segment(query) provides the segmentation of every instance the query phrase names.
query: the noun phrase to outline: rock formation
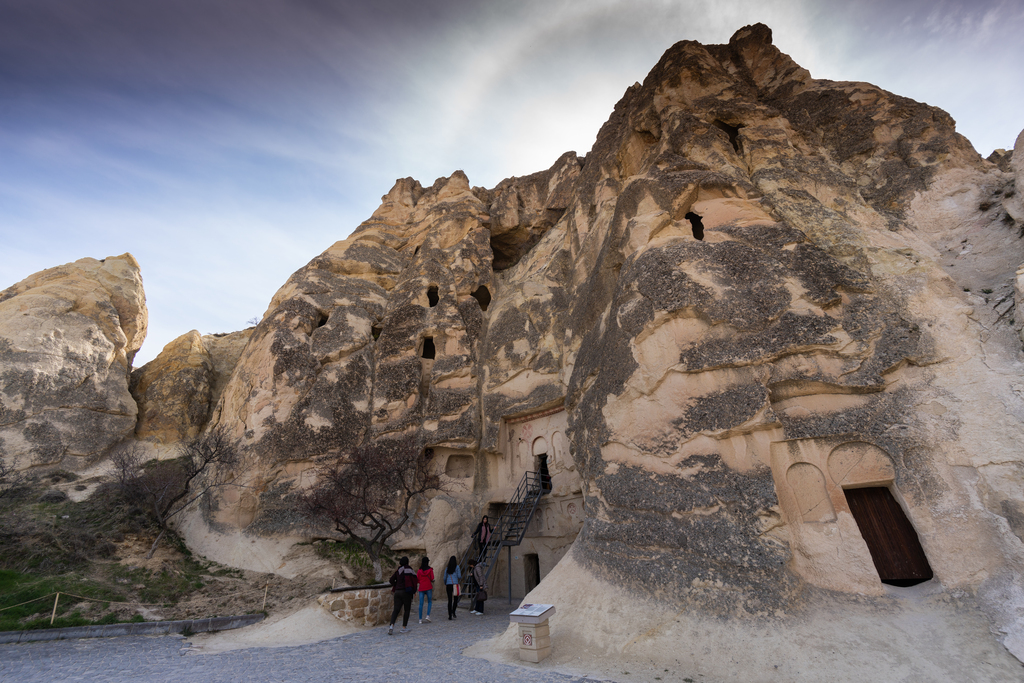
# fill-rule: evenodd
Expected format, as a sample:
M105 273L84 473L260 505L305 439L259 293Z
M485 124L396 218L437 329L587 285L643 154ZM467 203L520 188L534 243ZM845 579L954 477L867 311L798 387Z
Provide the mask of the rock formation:
M131 375L130 390L138 405L138 419L135 433L138 438L168 443L196 436L208 422L212 406L220 397L229 376L250 336L250 331L203 336L194 330L170 342L155 360L133 371Z
M432 452L455 489L425 505L398 545L442 558L460 551L478 514L499 511L524 472L548 467L553 489L509 573L522 594L561 561L594 582L704 618L784 628L818 606L857 596L884 613L895 585L918 578L882 576L866 518L910 527L894 561L915 561L939 593L980 606L1006 649L1024 659L1024 415L1020 330L1024 325L1024 219L1016 187L1024 187L1024 146L983 161L945 112L862 83L817 80L772 45L770 29L758 24L739 30L726 46L683 41L668 50L645 81L627 90L585 158L567 152L549 170L478 189L459 171L425 188L410 178L399 180L370 219L293 275L275 296L234 363L227 353L215 373L196 332L185 335L139 375L134 386L143 409L138 434L164 438L198 428L210 395L210 425L225 426L247 450L238 474L249 488L218 494L188 524L190 539L217 533L238 543L205 543L204 550L245 563L243 548L255 538L299 539L311 533L292 503L312 467L365 441L409 434ZM562 620L582 628L588 611L559 607Z
M128 390L128 376L133 358L146 336L147 313L139 265L130 254L98 260L90 258L42 271L0 292L0 455L23 469L38 466L57 466L72 469L89 464L107 453L110 447L134 433L137 407Z

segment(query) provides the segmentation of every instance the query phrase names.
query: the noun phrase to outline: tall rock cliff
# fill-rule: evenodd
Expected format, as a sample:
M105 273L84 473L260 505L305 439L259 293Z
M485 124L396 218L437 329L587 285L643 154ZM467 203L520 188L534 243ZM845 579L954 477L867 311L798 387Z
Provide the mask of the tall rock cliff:
M1019 658L1024 656L1024 369L1021 362L1024 236L1020 207L1022 145L993 162L981 159L946 113L866 84L815 79L772 44L770 29L758 24L739 30L726 46L682 42L669 49L645 80L626 91L585 158L569 151L545 171L479 189L458 171L426 188L413 179L399 180L370 219L293 275L274 297L260 324L214 363L196 333L181 340L135 381L149 439L198 427L196 408L159 380L174 367L199 380L212 425L226 426L248 453L236 474L247 487L217 494L190 523L191 539L210 533L237 540L203 547L228 559L254 538L304 539L312 532L294 510L295 493L308 483L311 468L368 440L412 435L461 489L424 505L399 545L435 553L460 537L450 529L507 500L521 470L552 463L557 501L544 516L555 560L564 557L558 586L584 585L581 576L697 618L786 626L817 606L855 598L894 611L865 518L904 519L920 548L915 557L938 594L979 605L1003 644ZM563 623L583 627L592 614L578 605L564 609Z

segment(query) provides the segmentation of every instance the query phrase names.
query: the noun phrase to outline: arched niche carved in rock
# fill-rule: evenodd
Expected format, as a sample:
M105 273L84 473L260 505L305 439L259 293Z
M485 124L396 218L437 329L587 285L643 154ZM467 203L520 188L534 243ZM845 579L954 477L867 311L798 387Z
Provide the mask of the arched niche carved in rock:
M883 484L891 482L895 479L895 470L892 460L884 450L870 443L857 441L844 443L834 448L828 457L827 464L829 475L835 484L842 487L863 486L871 484Z
M809 463L795 463L787 470L786 477L787 483L793 492L798 504L802 522L831 522L836 520L836 514L826 487L825 476L818 467Z

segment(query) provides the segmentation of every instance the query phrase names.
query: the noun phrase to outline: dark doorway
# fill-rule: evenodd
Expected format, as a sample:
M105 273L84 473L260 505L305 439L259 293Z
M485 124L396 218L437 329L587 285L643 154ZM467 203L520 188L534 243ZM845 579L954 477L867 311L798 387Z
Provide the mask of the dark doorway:
M843 490L855 520L868 547L882 583L898 586L912 586L931 579L933 574L915 530L888 488L882 487L868 487Z
M540 574L539 559L537 554L527 554L524 558L524 569L525 591L527 594L539 584L541 579Z
M538 468L541 482L542 492L546 493L550 492L552 488L551 479L548 466L548 458L547 454L538 454L539 464Z
M427 292L427 294L429 307L435 307L439 302L439 296L438 291L439 291L437 286L429 286Z

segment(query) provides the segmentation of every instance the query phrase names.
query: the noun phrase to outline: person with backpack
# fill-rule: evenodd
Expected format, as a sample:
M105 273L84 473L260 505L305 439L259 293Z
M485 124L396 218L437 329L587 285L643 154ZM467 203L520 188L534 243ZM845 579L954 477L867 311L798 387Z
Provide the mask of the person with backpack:
M394 598L394 607L389 624L388 635L393 635L394 626L400 611L404 608L404 613L401 633L406 633L410 614L413 595L416 591L417 575L409 566L409 559L406 555L399 559L399 566L389 580Z
M419 623L422 624L424 620L431 623L430 614L432 607L433 583L435 578L433 569L429 565L429 560L425 555L421 560L421 566L417 573L419 597ZM427 613L425 618L423 612L424 598L426 598L427 606Z
M458 618L456 612L461 593L461 569L454 554L449 560L444 573L444 580L448 603L448 619L451 620Z

